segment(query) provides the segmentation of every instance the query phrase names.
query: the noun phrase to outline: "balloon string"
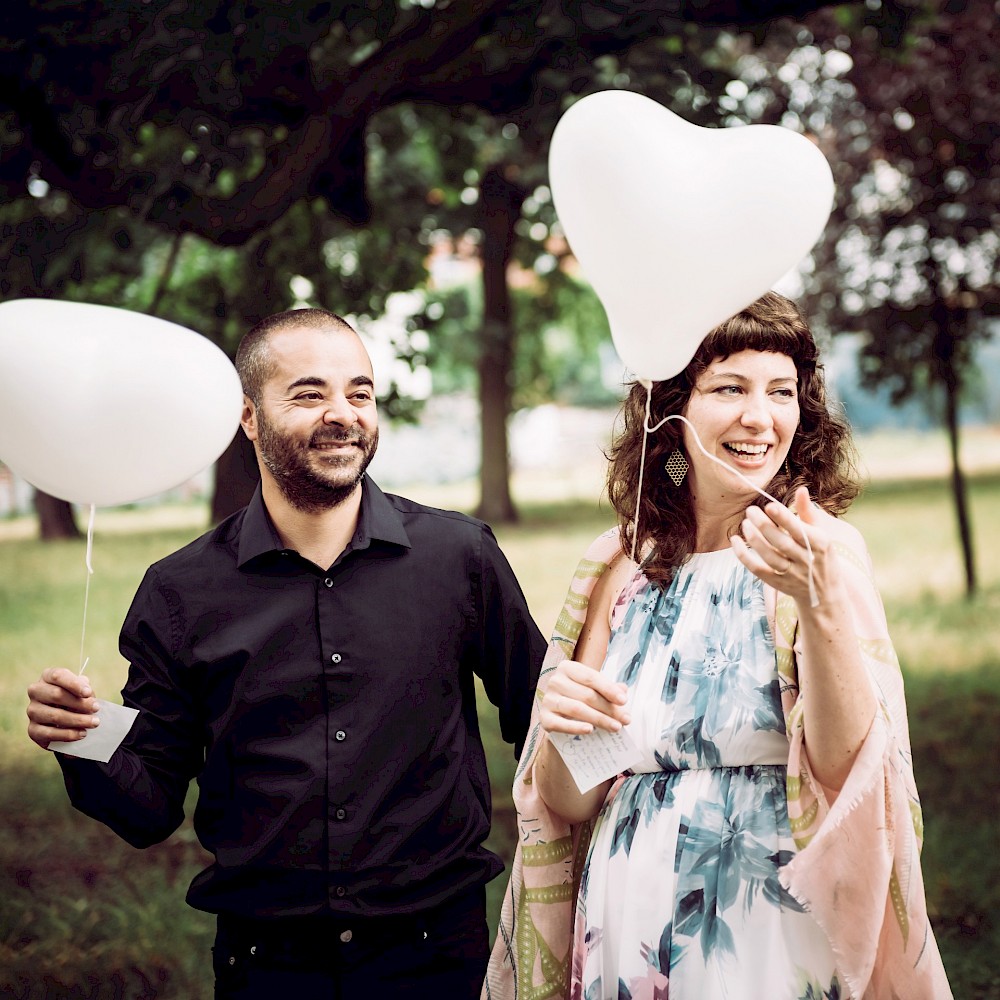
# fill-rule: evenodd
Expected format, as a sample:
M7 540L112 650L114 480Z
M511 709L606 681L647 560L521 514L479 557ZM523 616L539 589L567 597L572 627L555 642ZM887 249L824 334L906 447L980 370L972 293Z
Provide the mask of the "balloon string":
M79 674L83 675L90 658L84 659L84 646L89 598L90 580L93 574L92 559L94 526L96 506L91 503L90 508L87 536L87 543L85 560L87 571L83 610L83 622L81 634L80 657L81 664Z
M680 414L669 414L654 426L650 428L651 408L652 382L644 379L639 379L647 392L643 432L643 446L640 464L639 485L636 501L636 510L633 526L632 561L635 562L635 555L639 508L639 503L641 496L648 435L653 433L670 420L679 420L687 426L699 451L707 458L734 474L756 492L773 502L784 505L773 496L757 486L747 477L738 470L710 453L705 449L696 430L689 420ZM811 607L817 607L819 602L815 587L813 564L814 556L805 525L800 523L803 541L807 551L808 585Z

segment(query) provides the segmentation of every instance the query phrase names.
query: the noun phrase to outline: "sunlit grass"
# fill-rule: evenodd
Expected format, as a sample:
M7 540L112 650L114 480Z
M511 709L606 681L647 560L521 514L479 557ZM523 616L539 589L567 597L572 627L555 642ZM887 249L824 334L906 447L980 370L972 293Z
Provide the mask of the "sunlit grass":
M207 1000L212 995L209 957L213 921L183 904L186 885L204 862L188 822L162 846L137 852L68 806L55 760L31 745L24 733L25 686L47 665L79 665L85 575L83 542L41 545L17 525L8 524L0 549L0 804L4 817L0 843L0 995L35 998L145 996L166 1000ZM915 763L924 805L927 833L924 863L929 898L956 998L1000 1000L1000 977L994 957L1000 949L1000 853L996 848L1000 781L992 764L1000 715L1000 560L993 551L1000 532L1000 476L971 480L970 497L981 593L967 602L947 484L942 481L874 484L848 515L868 541L907 682ZM117 629L147 565L201 533L207 514L202 508L194 507L98 512L85 647L89 674L100 693L113 698L124 682L126 668L117 651ZM497 531L542 632L550 632L577 560L589 541L614 522L607 505L587 497L563 504L533 498L521 483L522 522ZM481 714L494 788L496 819L491 845L507 857L512 847L509 791L514 765L511 749L499 739L494 710L484 703ZM472 506L475 491L466 487L465 500L438 487L432 501L463 510ZM489 886L493 914L506 882L503 876Z

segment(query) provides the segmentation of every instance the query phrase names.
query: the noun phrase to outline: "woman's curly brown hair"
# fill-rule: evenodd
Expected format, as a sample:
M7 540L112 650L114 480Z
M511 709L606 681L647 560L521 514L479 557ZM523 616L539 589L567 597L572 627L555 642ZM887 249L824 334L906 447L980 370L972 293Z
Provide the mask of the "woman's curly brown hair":
M766 488L767 492L786 503L801 484L807 486L815 503L834 515L843 513L860 492L849 425L828 408L823 371L814 337L794 302L776 293L769 292L708 334L683 372L670 379L653 383L649 426L656 426L668 415L682 413L698 379L712 362L745 350L776 352L791 357L797 370L800 420L784 467ZM649 436L635 550L649 553L643 563L646 577L664 587L694 550L697 530L695 512L686 482L677 487L664 473L666 458L676 449L683 450L681 421L670 421ZM621 408L622 421L609 450L608 497L618 516L623 549L631 551L647 396L646 388L636 380ZM760 496L754 503L762 505L768 501Z

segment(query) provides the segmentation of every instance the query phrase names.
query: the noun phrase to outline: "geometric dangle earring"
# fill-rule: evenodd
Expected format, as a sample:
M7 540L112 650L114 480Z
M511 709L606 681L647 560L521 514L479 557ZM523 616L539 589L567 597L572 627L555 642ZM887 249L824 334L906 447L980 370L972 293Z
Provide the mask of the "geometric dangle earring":
M689 467L689 465L684 455L679 449L675 449L670 455L665 465L665 469L670 478L678 488L682 484Z

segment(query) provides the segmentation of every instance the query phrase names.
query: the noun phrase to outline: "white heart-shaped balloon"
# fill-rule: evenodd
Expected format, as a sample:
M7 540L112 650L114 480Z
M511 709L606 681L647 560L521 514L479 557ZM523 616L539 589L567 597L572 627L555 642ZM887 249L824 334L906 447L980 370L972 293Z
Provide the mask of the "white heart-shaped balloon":
M820 150L807 137L782 127L765 125L710 129L692 125L649 98L626 91L606 91L582 98L562 116L553 134L548 160L553 202L572 251L606 310L614 343L623 362L638 376L650 380L668 379L684 369L701 341L714 327L754 301L803 258L822 233L832 207L834 188L830 167Z
M105 306L39 299L21 299L0 303L0 459L40 490L72 502L104 506L131 502L177 486L216 460L236 434L243 405L239 378L227 356L206 338L186 328L158 318Z

